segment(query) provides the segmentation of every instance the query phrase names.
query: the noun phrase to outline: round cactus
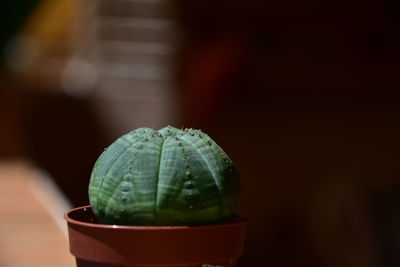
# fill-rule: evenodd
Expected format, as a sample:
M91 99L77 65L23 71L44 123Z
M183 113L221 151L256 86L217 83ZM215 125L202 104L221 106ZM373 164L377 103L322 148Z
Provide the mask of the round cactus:
M119 138L102 153L94 165L89 186L89 199L93 211L100 222L108 224L133 225L191 225L213 223L232 217L238 203L240 190L239 177L232 162L222 149L207 135L200 130L190 129L182 130L169 126L158 130L147 128L139 128Z

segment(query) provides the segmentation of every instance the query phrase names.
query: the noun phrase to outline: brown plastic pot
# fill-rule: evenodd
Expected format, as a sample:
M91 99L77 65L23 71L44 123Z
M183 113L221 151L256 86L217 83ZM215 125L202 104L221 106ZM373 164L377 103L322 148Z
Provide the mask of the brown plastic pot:
M69 210L64 216L68 224L70 252L76 257L76 262L78 267L153 267L190 267L211 266L220 266L229 267L236 266L237 259L242 255L245 237L247 219L239 215L229 223L199 226L126 226L106 225L97 223L89 205Z

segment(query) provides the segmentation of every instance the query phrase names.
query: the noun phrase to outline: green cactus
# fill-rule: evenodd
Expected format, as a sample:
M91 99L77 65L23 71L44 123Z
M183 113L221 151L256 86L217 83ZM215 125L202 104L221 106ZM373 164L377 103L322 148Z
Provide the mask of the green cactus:
M93 211L100 222L107 224L134 225L195 225L219 222L232 216L238 203L240 187L239 182L239 177L232 162L222 149L207 135L200 130L190 129L182 130L169 126L158 130L147 128L139 128L119 138L102 153L94 165L89 186L89 198Z

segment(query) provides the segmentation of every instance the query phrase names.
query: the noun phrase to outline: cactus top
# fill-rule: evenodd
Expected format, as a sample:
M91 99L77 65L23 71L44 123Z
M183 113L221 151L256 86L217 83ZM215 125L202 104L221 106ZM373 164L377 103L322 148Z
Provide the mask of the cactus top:
M200 130L192 129L182 130L169 126L158 130L147 128L139 128L119 138L102 153L94 165L89 186L89 199L93 210L100 222L108 224L133 225L191 225L213 223L223 220L232 216L238 203L240 190L239 177L231 160L219 146L207 135Z

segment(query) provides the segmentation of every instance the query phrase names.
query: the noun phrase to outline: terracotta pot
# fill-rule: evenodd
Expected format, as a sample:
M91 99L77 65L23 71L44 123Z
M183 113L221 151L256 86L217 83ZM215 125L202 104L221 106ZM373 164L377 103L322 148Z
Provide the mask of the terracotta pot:
M228 223L202 226L126 226L106 225L97 223L89 205L69 210L64 216L68 223L70 252L76 257L77 267L112 267L116 266L143 267L190 267L211 266L222 266L226 267L236 266L237 259L242 255L246 228L247 219L242 216L238 216Z

